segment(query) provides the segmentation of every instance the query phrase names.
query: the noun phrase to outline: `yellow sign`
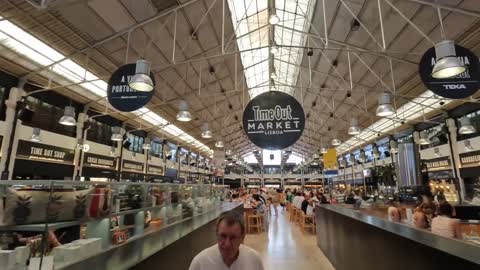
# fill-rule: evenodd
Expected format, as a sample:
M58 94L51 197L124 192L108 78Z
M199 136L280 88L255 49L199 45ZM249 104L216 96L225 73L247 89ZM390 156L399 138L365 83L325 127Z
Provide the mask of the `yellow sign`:
M324 154L323 158L324 162L324 169L337 169L337 156L336 149L330 149Z

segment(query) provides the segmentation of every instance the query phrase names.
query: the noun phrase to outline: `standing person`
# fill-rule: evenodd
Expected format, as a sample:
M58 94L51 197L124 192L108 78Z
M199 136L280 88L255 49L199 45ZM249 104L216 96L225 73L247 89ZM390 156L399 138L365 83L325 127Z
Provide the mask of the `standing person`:
M286 197L286 193L285 193L280 189L278 189L277 192L279 195L280 204L282 208L282 212L283 211L285 210L286 202L287 202Z
M280 198L281 190L279 193L279 190L272 190L272 203L274 210L275 216L278 216L278 211L277 209L280 203Z
M265 270L261 259L258 253L254 250L242 244L245 236L245 228L243 216L233 211L229 211L221 215L218 220L216 229L217 239L217 244L202 251L194 258L188 270L222 270L226 269L237 270Z

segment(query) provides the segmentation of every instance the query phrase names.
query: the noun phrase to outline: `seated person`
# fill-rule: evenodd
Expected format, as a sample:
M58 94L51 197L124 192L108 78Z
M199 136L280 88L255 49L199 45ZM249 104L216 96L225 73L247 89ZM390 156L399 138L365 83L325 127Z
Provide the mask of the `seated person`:
M262 197L258 194L253 194L252 197L254 199L252 203L252 205L255 210L258 214L263 214L265 211L265 204L261 198Z
M397 207L391 206L388 209L388 220L394 222L400 222L401 220L401 215L400 211Z
M427 218L423 212L420 208L416 208L414 213L413 216L413 223L414 227L421 229L424 229L428 227L428 223Z
M462 239L462 233L461 233L459 220L452 218L452 206L449 204L440 204L438 211L438 216L432 219L431 227L431 231L436 234L446 237L453 238Z

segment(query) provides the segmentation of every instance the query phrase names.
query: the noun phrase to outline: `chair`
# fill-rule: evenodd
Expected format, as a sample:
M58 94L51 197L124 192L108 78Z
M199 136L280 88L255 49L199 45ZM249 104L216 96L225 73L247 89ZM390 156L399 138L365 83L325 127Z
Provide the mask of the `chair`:
M256 214L252 215L249 215L247 219L247 231L252 234L252 230L255 229L257 233L261 233L263 229L263 224L262 219L263 219L261 214Z
M300 226L303 232L304 232L308 229L310 229L314 234L315 230L315 223L314 216L309 215L305 215L303 211L301 211L300 216Z

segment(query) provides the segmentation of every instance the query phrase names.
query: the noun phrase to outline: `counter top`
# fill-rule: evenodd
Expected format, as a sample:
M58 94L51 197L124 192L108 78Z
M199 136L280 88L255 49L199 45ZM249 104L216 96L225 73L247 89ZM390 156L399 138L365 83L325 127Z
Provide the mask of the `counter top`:
M480 247L461 240L448 238L436 235L426 230L422 230L406 224L391 222L385 219L362 212L361 211L347 208L341 205L336 205L322 204L320 205L316 205L316 208L322 208L348 217L400 236L424 245L444 252L471 262L478 264L480 264Z

